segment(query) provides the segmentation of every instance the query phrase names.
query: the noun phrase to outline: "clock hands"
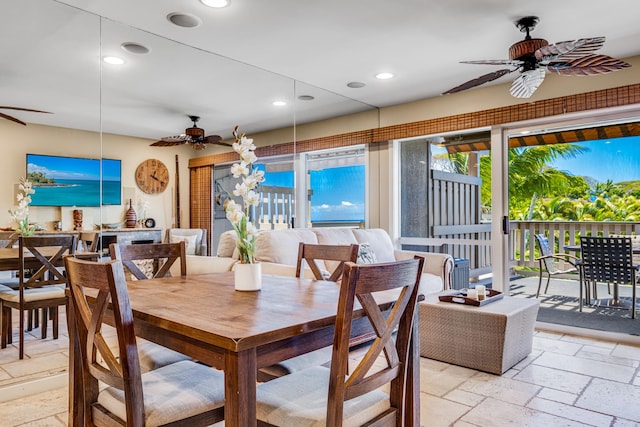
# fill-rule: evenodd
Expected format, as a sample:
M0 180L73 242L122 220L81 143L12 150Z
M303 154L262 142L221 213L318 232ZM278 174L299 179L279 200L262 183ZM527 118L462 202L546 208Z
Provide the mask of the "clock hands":
M160 182L162 184L166 183L165 182L160 180L157 176L157 171L155 171L149 176L153 179Z

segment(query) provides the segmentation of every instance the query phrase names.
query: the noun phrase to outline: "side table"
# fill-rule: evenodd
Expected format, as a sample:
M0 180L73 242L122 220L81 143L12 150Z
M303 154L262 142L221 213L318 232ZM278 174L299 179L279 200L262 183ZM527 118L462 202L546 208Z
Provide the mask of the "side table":
M420 305L420 356L500 375L522 360L531 352L534 328L539 306L539 300L504 296L506 297L481 307L438 301L438 294L431 294Z

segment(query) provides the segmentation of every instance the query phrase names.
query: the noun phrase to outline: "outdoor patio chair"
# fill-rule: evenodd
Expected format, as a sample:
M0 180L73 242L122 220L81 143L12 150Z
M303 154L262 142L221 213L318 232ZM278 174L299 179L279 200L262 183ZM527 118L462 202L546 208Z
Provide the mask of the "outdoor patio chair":
M581 236L581 253L582 257L578 265L580 270L580 311L582 311L582 284L585 283L586 299L590 302L589 284L595 285L597 282L613 284L613 296L595 304L619 307L629 306L631 310L631 317L635 318L637 276L640 266L634 265L632 241L630 237L599 237ZM619 297L619 285L632 285L632 297L629 304Z
M544 234L536 234L535 238L538 245L540 256L534 259L539 262L539 279L536 297L538 299L542 282L543 274L547 273L547 279L544 293L547 293L551 276L562 274L565 274L578 271L576 263L581 259L571 254L559 253L554 253L547 238ZM561 261L570 265L565 268L560 268L559 263Z

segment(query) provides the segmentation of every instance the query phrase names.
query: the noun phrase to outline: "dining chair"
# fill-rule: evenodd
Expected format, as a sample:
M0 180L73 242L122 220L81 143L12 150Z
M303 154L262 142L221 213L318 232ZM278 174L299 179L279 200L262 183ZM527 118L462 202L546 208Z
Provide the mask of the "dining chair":
M355 244L345 245L333 245L311 244L300 242L296 267L296 277L302 277L303 268L303 264L306 263L312 271L316 280L323 280L336 281L340 280L343 272L345 262L357 262L359 245ZM322 268L318 263L320 259L326 268ZM326 270L331 268L331 272Z
M37 313L40 309L42 314L41 331L41 338L46 338L49 313L52 319L53 339L57 339L59 334L59 322L58 307L65 306L67 301L65 293L66 278L62 269L64 255L74 255L77 242L77 235L66 234L53 236L19 236L18 241L18 257L19 261L18 282L18 289L14 289L4 286L0 286L0 297L2 309L1 348L6 348L7 344L12 343L12 310L17 310L19 314L19 358L24 359L25 312L29 314ZM26 274L30 270L32 274Z
M97 231L80 231L78 239L78 250L84 252L97 252L100 241L100 233Z
M207 426L224 419L224 373L192 361L182 361L159 368L150 372L142 373L138 356L133 314L130 305L122 261L94 262L65 257L64 261L67 270L75 323L85 371L82 376L85 408L90 408L85 417L88 425L104 426L123 425L140 427L165 425L180 426ZM102 330L108 309L113 315L120 350L114 353L102 335ZM87 295L95 296L95 301L88 301ZM97 381L104 383L106 387L99 387Z
M187 274L186 259L186 246L184 241L176 243L159 243L137 244L121 245L116 243L110 245L110 251L111 259L118 259L122 261L126 269L138 280L144 280L150 278L166 277L171 275L170 270L172 265L179 260L180 264L180 274L183 276ZM145 272L140 268L144 262Z
M543 276L546 272L547 277L545 289L545 294L547 294L551 276L570 273L579 271L576 264L580 258L570 254L560 253L554 253L553 249L550 244L547 237L543 234L535 234L534 236L536 240L540 255L534 259L539 262L539 277L538 286L536 294L536 298L538 298L540 293ZM564 268L559 267L560 262L570 265Z
M180 272L182 276L186 275L185 241L178 243L142 244L121 245L116 243L110 245L111 260L120 260L133 277L137 280L146 280L152 277L156 278L170 276L170 267L180 258ZM190 358L183 354L147 340L138 338L138 346L140 363L143 371L149 371ZM155 274L151 271L145 272L140 267L139 262L146 262L147 266L154 268ZM106 339L112 347L118 345L113 334Z
M207 237L206 229L190 228L171 228L166 230L165 243L177 243L181 241L185 241L187 255L198 255L203 256L207 255Z
M612 284L613 292L612 305L622 305L619 295L619 285L628 285L632 286L632 298L630 303L631 317L636 318L636 296L637 278L640 266L634 265L632 239L628 237L607 237L581 236L580 240L581 248L581 259L579 263L580 279L580 303L579 308L582 312L583 300L582 290L584 285L587 301L590 301L590 286L595 287L598 282Z
M345 262L357 262L358 244L342 245L332 245L308 244L300 241L298 252L296 271L296 277L302 277L304 272L304 262L310 267L316 280L323 280L338 281L342 276ZM313 366L324 364L330 361L332 348L329 346L259 369L257 375L259 381L267 381ZM334 261L333 271L329 272L325 268L327 261ZM324 265L319 265L319 261L325 263Z
M323 425L330 426L382 425L399 426L403 425L405 394L407 390L408 367L414 315L417 304L418 289L424 258L416 258L388 263L368 264L346 263L340 289L330 367L317 366L287 375L258 385L256 394L257 404L257 417L263 425L278 426ZM376 339L349 375L348 371L351 329L357 304L361 305L363 314L373 326L376 333ZM387 317L383 314L375 300L375 292L396 290L397 299ZM388 392L381 387L390 384Z

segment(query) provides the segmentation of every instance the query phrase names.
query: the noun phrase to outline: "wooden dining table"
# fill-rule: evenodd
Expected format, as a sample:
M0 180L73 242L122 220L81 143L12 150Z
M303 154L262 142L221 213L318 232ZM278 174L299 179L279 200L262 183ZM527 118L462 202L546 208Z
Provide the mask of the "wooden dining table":
M19 248L15 247L9 248L0 248L0 271L19 270L20 266ZM25 250L25 268L39 268L42 264L29 252ZM79 258L91 260L95 260L98 258L99 254L95 252L78 252L73 255ZM50 257L56 254L60 247L44 247L39 251L46 257Z
M258 291L236 291L234 287L234 273L219 273L155 279L128 282L129 297L134 317L136 335L181 352L218 369L225 370L225 426L256 426L256 389L258 368L271 365L294 356L332 344L339 292L339 288L335 282L271 275L264 275L262 289ZM82 365L72 310L68 311L70 348L69 426L82 426L84 414L90 410L82 395L81 383ZM419 425L419 348L416 318L408 367L409 380L403 397L406 403L405 426ZM390 299L381 294L377 299L382 308ZM356 318L362 316L362 310L356 306ZM355 333L365 325L354 324Z

